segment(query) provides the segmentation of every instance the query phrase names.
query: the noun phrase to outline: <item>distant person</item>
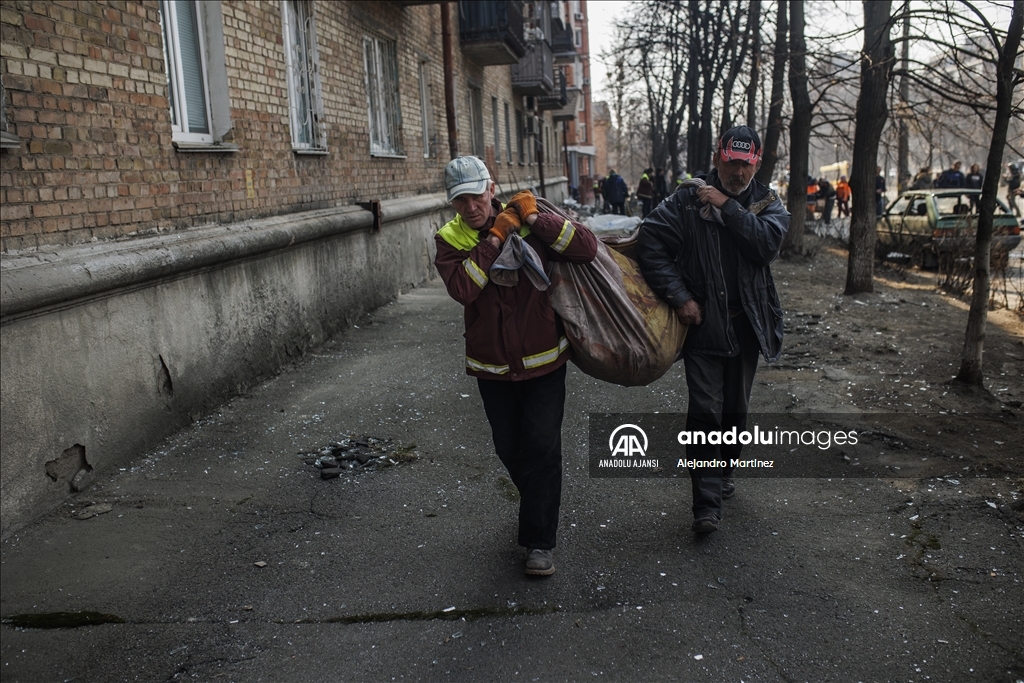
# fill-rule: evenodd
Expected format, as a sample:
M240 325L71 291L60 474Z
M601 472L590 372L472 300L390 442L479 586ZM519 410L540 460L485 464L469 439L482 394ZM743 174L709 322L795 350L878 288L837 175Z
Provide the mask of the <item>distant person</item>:
M628 188L623 178L616 173L613 169L609 169L608 175L605 181L605 196L610 206L610 213L618 215L625 215L625 202L628 195Z
M970 203L973 211L977 212L980 202L980 192L982 189L984 177L980 169L980 165L976 163L971 165L969 172L965 175L965 188L979 191L978 195L970 194Z
M875 196L876 206L876 215L881 216L884 212L885 203L886 183L881 166L876 166Z
M808 175L806 195L806 209L807 213L806 220L811 221L815 220L815 214L819 188L817 182L812 176Z
M655 190L654 201L655 207L668 196L667 181L665 174L665 170L662 168L656 168L655 172L654 183Z
M459 157L448 163L444 175L448 201L458 214L435 234L435 266L450 296L465 308L465 372L476 379L497 454L519 492L518 543L526 549L525 574L547 576L555 571L552 552L555 546L562 487L562 424L566 392L566 364L571 354L560 320L551 307L548 292L537 289L528 277L520 277L517 284L506 286L491 281L489 271L511 235L517 235L535 251L543 266L553 260L589 263L597 253L597 240L586 226L549 213L539 213L535 197L528 191L520 192L504 207L494 196L495 185L483 161L475 157Z
M602 179L595 179L593 185L594 201L594 205L595 211L601 210L602 202L602 193L601 189L602 183Z
M649 167L643 173L637 186L636 194L641 202L641 218L645 218L651 212L654 195L654 185L651 180L649 175L652 171Z
M824 205L822 213L822 220L827 225L831 223L831 218L836 196L835 190L825 177L818 178L818 197L824 199Z
M913 190L920 190L934 188L934 183L932 173L930 167L922 167L913 179L910 189Z
M962 165L960 161L955 161L951 167L941 173L939 177L935 182L935 188L961 188L965 186L965 180L964 175L960 170Z
M843 175L840 178L835 187L837 204L838 206L837 217L849 217L851 213L849 203L852 195L852 191L847 179L847 176Z
M1019 198L1021 195L1022 173L1022 163L1009 164L1009 171L1007 181L1007 200L1014 214L1019 217L1021 216L1021 209L1019 203Z

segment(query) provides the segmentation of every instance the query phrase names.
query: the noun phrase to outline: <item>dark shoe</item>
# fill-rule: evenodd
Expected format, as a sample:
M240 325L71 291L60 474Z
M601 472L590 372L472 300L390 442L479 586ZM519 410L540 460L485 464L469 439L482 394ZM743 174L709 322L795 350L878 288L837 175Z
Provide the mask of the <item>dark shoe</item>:
M720 520L716 515L708 513L696 518L691 529L698 534L706 534L714 532L718 530Z
M734 496L736 487L734 478L730 477L723 477L721 496L723 500L728 499Z
M529 549L527 555L525 567L525 572L527 575L542 576L547 576L555 573L555 567L553 563L553 551L549 549Z

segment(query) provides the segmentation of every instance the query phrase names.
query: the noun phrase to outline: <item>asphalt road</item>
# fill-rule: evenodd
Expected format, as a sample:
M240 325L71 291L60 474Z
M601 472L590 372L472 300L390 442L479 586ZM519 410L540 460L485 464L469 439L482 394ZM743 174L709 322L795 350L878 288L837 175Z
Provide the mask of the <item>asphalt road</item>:
M435 282L401 297L293 368L233 401L11 538L2 545L2 680L7 681L551 681L1018 681L1024 679L1024 523L985 491L989 482L793 479L741 480L720 532L698 540L691 534L688 481L591 479L586 461L587 412L684 412L685 390L681 364L651 387L630 389L602 384L570 368L564 437L565 479L556 573L548 579L526 578L515 539L516 495L494 453L474 380L462 373L461 310ZM416 449L418 460L328 480L298 455L348 434L378 436ZM83 610L108 615L103 624L55 629ZM81 521L72 516L94 503L110 505L111 511ZM776 387L758 383L753 402L772 403Z

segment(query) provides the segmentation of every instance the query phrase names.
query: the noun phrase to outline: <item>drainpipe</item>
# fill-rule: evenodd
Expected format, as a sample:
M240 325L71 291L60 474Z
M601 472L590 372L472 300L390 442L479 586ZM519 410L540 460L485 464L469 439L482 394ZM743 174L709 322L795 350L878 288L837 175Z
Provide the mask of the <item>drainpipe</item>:
M539 193L542 198L546 198L545 180L544 171L544 156L543 133L543 119L538 117L538 133L536 137L536 149L538 162L539 178L540 185L539 189Z
M455 103L453 65L453 55L451 29L450 2L442 2L441 7L441 15L445 104L450 154L450 159L459 157L457 124L455 112Z

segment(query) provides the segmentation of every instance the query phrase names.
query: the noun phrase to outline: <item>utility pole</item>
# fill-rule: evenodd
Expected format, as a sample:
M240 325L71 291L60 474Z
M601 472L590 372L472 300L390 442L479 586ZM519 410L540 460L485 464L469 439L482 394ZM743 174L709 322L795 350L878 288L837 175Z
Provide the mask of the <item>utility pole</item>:
M454 78L453 67L453 53L451 32L450 3L442 1L441 6L442 40L445 102L450 155L451 160L459 157L457 124L455 112Z

